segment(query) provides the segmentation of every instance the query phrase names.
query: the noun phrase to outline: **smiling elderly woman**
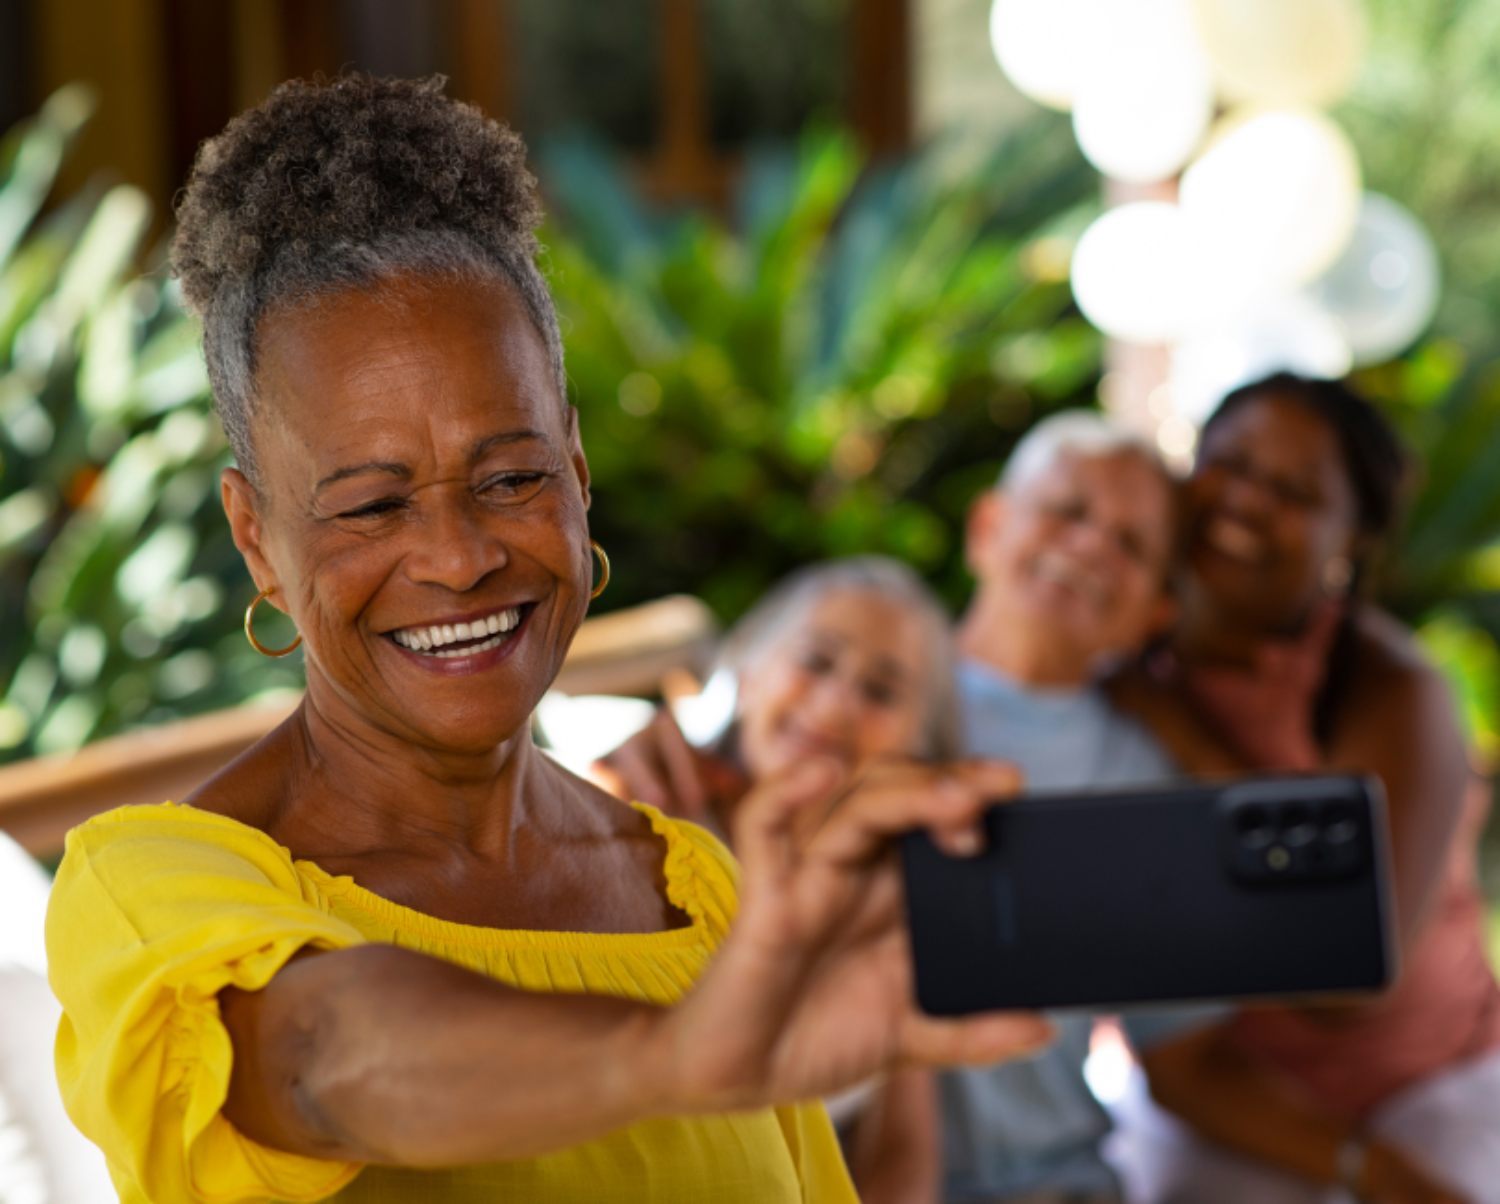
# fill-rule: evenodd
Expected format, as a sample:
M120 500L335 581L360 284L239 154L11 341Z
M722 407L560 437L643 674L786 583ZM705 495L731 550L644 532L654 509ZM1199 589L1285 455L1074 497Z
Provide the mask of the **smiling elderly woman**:
M328 86L286 85L204 147L182 205L175 258L189 303L201 316L215 397L240 466L223 474L223 505L257 590L296 622L306 653L306 700L286 723L185 801L117 809L72 832L47 925L55 987L66 1010L56 1052L66 1102L79 1127L104 1149L124 1200L680 1201L757 1202L853 1198L824 1116L809 1100L899 1061L988 1060L1036 1042L1046 1027L1025 1016L939 1024L913 1012L889 834L920 823L955 850L973 847L983 800L1015 786L1005 767L886 764L855 775L815 760L756 790L739 814L742 883L723 849L701 829L613 800L542 756L530 741L530 714L560 666L590 596L589 480L574 411L566 404L558 322L534 261L536 205L517 138L426 83L344 78Z

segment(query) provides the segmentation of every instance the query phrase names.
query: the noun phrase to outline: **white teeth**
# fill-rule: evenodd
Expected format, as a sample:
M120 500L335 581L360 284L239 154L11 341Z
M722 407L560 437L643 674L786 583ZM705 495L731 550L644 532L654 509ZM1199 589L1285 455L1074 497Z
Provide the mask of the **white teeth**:
M1220 519L1210 524L1207 534L1209 541L1216 549L1233 558L1248 562L1258 559L1262 551L1262 540L1243 525L1232 520Z
M482 643L458 649L444 647L449 644L502 635L516 629L520 620L520 608L511 608L470 622L407 628L392 632L392 638L402 647L444 657L466 656L498 646L502 641L498 639L485 639Z
M454 658L468 656L483 652L498 647L504 641L498 636L494 636L476 645L460 649L444 649L438 650L431 655L443 658Z

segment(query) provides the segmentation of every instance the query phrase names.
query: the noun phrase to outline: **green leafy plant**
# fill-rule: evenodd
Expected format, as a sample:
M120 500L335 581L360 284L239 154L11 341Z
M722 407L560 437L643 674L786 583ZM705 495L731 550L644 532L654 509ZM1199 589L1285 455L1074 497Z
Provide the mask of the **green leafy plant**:
M61 751L125 726L235 702L293 677L292 670L248 666L254 654L234 637L247 585L216 503L217 472L228 456L211 412L195 328L182 313L157 253L145 256L148 272L137 275L151 215L146 197L128 185L96 186L41 216L58 166L92 105L87 91L71 87L55 95L35 119L10 132L0 150L0 633L0 758Z
M955 181L942 172L938 153L893 168L869 169L844 133L814 130L792 149L755 155L747 164L734 221L693 214L661 219L641 207L618 169L585 143L554 146L540 160L559 228L548 238L550 274L564 322L572 383L595 479L594 531L616 554L618 601L635 601L682 589L699 593L726 618L737 615L780 574L811 559L873 549L905 558L940 583L956 603L964 590L958 542L965 507L998 468L1018 434L1049 407L1091 403L1099 365L1099 338L1073 311L1065 276L1069 238L1095 204L1091 172L1045 121L1017 133L981 169Z

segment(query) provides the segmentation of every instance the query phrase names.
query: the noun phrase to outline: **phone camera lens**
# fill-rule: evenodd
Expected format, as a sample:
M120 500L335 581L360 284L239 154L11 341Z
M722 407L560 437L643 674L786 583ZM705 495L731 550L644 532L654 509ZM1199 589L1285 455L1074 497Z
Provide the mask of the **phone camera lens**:
M1275 837L1275 830L1269 812L1263 806L1253 805L1242 808L1235 817L1235 825L1241 839L1245 845L1253 849L1261 849L1270 845Z
M1355 840L1360 829L1353 810L1346 806L1333 805L1325 808L1321 817L1323 826L1323 838L1329 845L1347 845Z
M1313 823L1310 809L1300 804L1293 804L1286 807L1282 813L1281 818L1284 839L1287 844L1294 847L1304 847L1314 842L1319 834Z

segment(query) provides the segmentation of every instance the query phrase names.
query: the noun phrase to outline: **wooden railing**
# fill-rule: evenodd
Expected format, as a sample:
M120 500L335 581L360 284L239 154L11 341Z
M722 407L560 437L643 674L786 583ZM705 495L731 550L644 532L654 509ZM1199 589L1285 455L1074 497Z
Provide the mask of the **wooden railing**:
M294 700L278 704L244 706L104 739L70 755L34 759L0 768L0 826L36 856L47 858L59 854L66 831L96 813L120 805L180 798L264 736L293 711ZM663 678L677 670L700 674L711 654L717 627L709 610L694 597L676 596L586 621L576 637L554 687L568 694L655 695Z

